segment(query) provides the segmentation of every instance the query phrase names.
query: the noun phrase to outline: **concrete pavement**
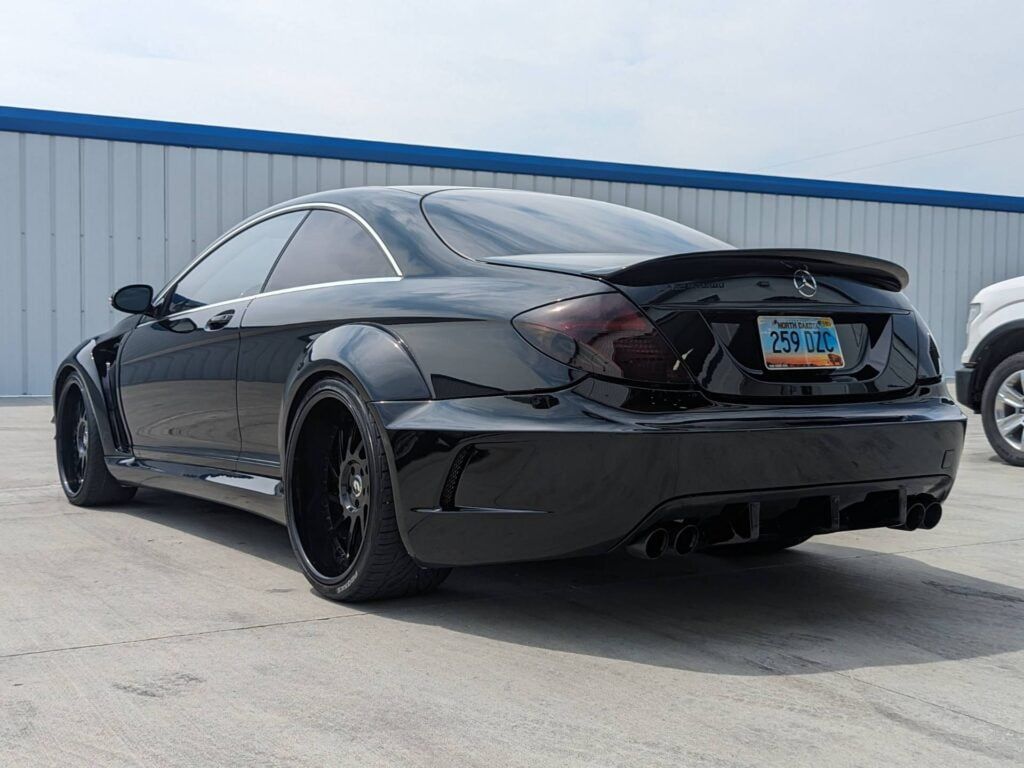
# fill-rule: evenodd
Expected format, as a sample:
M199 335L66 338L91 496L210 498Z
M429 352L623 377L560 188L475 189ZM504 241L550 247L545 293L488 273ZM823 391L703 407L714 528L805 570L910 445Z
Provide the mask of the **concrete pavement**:
M699 556L646 563L618 557L459 570L429 598L347 607L316 598L295 566L284 529L253 515L172 495L143 491L130 506L83 510L66 504L56 480L48 405L40 401L0 401L0 766L400 765L405 766L713 766L1020 765L1024 752L1024 471L996 462L973 416L959 482L939 528L925 532L870 531L821 537L788 553L740 561Z

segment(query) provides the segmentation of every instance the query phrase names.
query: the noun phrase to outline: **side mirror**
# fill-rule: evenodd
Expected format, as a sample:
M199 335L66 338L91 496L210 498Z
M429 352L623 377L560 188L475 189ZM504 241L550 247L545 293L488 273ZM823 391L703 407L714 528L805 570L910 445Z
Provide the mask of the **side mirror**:
M143 284L131 284L120 288L110 297L110 302L114 309L129 314L145 314L150 312L152 308L153 290L151 286Z

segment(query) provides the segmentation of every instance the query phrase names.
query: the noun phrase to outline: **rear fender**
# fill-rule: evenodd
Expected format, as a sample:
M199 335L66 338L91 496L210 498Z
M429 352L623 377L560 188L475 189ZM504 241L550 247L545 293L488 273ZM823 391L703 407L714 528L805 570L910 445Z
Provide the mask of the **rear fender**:
M279 427L279 442L282 456L286 455L286 448L294 414L303 395L317 380L330 376L341 377L354 386L366 402L402 400L432 400L433 393L405 345L400 339L380 327L362 324L349 324L332 329L317 336L308 346L303 357L285 383L281 421Z
M379 327L367 325L345 325L328 331L316 337L309 345L301 361L285 384L281 421L279 427L279 446L285 464L282 468L283 477L288 478L292 470L287 464L287 447L294 416L305 393L318 381L328 377L342 378L355 387L363 399L383 438L384 448L391 477L395 504L401 510L400 491L393 450L376 408L371 404L375 401L428 400L434 395L403 341ZM399 532L408 547L405 529Z

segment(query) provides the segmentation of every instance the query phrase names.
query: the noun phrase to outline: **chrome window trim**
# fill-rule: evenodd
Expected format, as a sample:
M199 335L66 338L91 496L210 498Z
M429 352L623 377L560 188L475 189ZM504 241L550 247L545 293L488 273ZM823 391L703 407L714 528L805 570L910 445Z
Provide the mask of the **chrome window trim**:
M139 325L143 326L187 316L191 313L215 308L275 295L333 287L335 286L385 282L394 282L402 280L403 276L398 275L384 277L362 278L298 286L274 290L203 305L187 309L165 316L149 320Z
M377 233L364 218L350 208L336 203L317 202L290 205L269 211L241 222L220 236L173 277L154 299L154 306L160 306L165 299L168 291L210 254L233 237L254 226L276 216L299 211L326 210L333 211L352 218L367 232L380 248L398 277L402 278L403 274L395 259L386 245ZM229 303L263 294L255 294L251 296L204 305L206 307ZM329 285L364 281L341 281L301 287L318 287ZM394 278L370 278L374 280Z

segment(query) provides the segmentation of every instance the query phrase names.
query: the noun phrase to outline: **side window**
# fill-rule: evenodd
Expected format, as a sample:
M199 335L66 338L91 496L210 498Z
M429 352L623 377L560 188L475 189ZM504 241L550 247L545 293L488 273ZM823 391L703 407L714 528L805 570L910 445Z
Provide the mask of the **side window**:
M265 291L347 280L395 276L396 272L378 244L360 224L346 215L325 210L314 210L298 231L279 260L266 286Z
M241 232L210 253L179 281L173 292L168 309L171 313L259 293L268 273L291 234L306 215L306 210L273 217Z

